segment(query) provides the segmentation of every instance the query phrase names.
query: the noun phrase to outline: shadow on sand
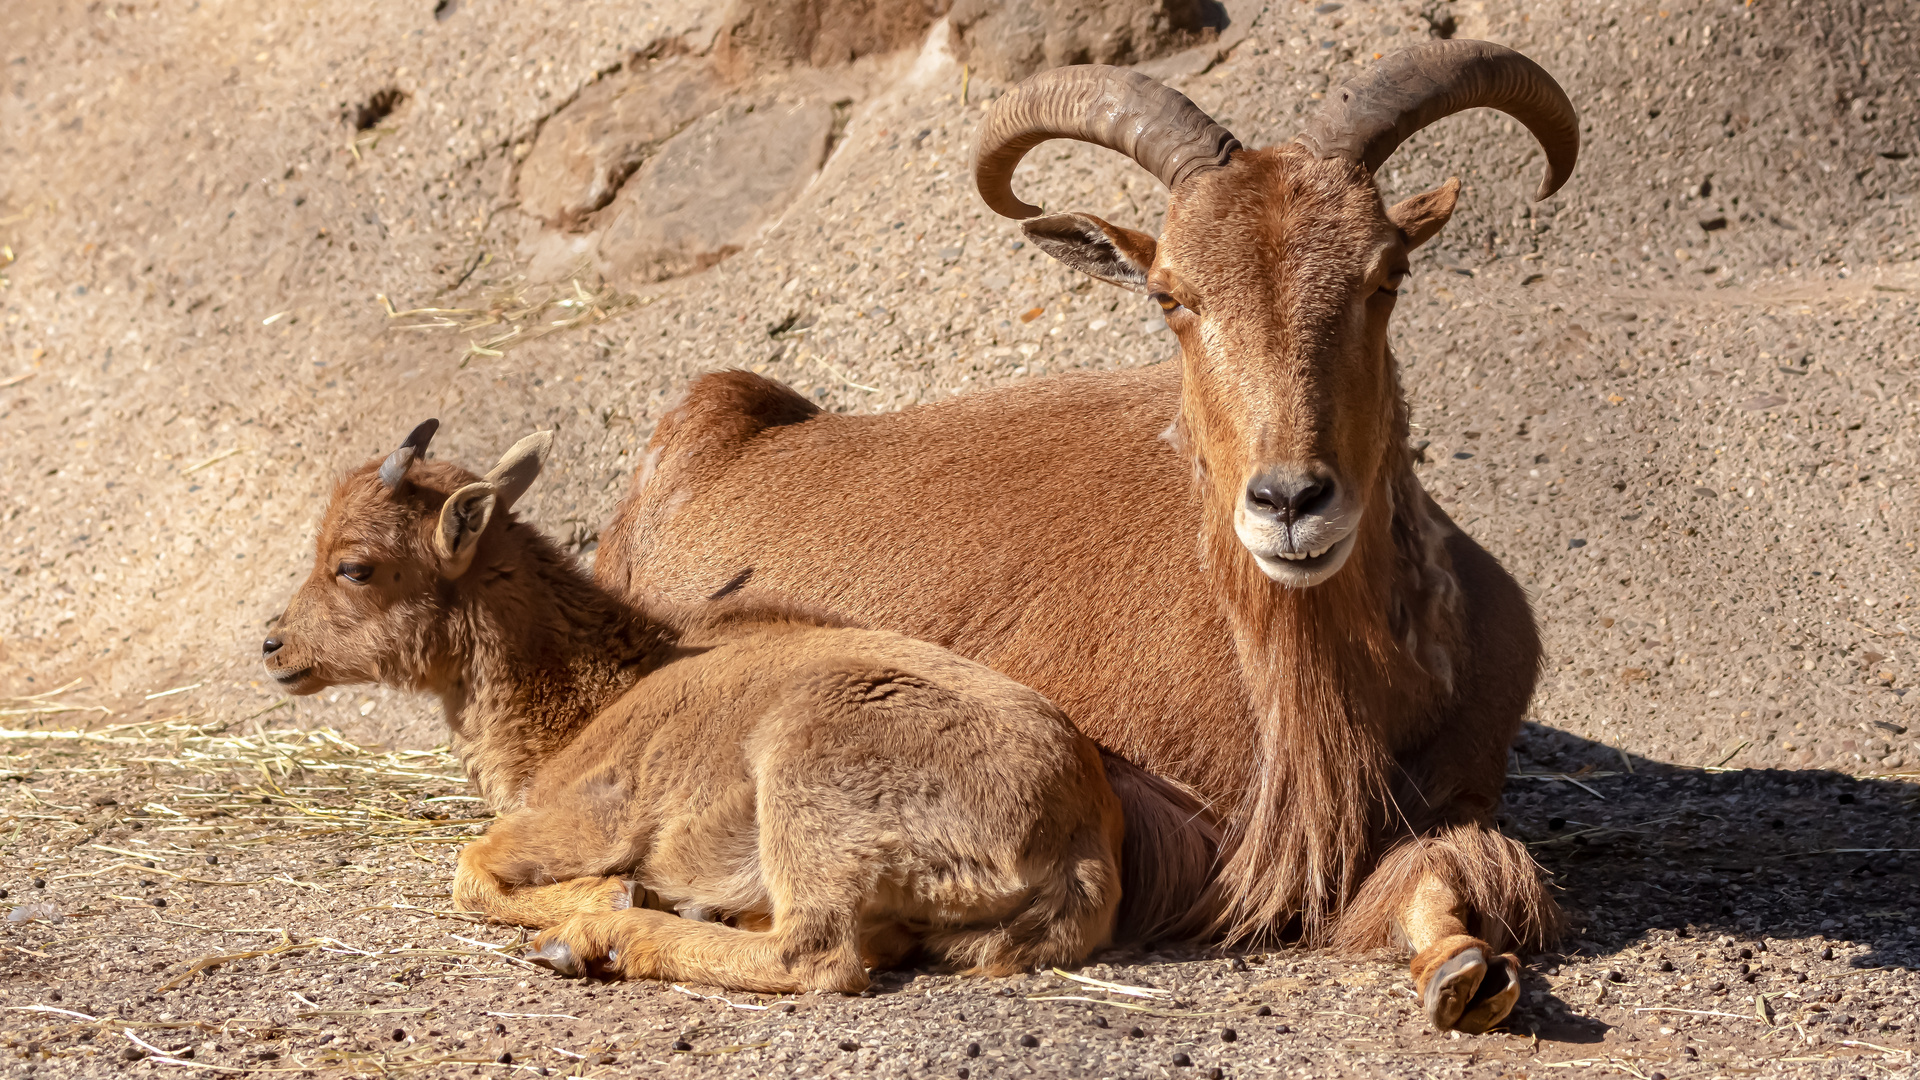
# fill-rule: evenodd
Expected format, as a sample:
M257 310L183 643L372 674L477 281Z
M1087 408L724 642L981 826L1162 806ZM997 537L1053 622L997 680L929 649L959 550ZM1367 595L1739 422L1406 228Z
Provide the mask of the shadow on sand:
M1529 967L1550 972L1582 958L1610 960L1654 939L1676 951L1682 942L1748 957L1774 943L1812 942L1816 953L1829 946L1853 968L1920 968L1920 784L1899 777L1863 778L1832 770L1706 769L1641 758L1555 729L1529 724L1515 745L1501 825L1524 841L1552 876L1570 921L1560 951L1534 958ZM1580 1015L1585 1005L1538 1008L1555 1002L1537 974L1524 984L1543 1037L1576 1042L1600 1040L1608 1025ZM1731 964L1738 979L1746 964Z

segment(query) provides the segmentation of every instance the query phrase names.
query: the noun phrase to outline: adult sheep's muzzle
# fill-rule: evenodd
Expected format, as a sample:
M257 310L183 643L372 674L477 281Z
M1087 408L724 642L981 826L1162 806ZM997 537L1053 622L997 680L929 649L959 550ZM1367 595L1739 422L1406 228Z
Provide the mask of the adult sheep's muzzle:
M1339 570L1352 551L1362 508L1357 499L1347 497L1344 485L1327 469L1271 469L1254 475L1246 485L1244 497L1234 516L1235 533L1268 578L1288 587L1305 588L1324 582Z

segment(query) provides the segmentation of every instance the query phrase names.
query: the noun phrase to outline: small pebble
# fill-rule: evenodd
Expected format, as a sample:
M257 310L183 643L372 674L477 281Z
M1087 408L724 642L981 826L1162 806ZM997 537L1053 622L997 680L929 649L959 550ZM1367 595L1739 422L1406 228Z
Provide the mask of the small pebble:
M1028 1048L1036 1048L1039 1044L1039 1040L1033 1035L1029 1033L1023 1033L1018 1040L1019 1045Z
M1830 945L1823 948L1819 956L1819 959L1829 961L1833 959L1834 953ZM36 880L36 888L42 883Z
M130 1046L123 1049L119 1055L122 1060L129 1062L137 1061L143 1058L145 1054L137 1048Z
M981 1049L977 1042L970 1042L966 1047L964 1052L966 1057L971 1058L976 1058L980 1055Z
M859 1043L852 1039L843 1039L837 1044L840 1050L847 1052L857 1051L860 1047Z
M1095 1016L1092 1021L1093 1026L1104 1029L1109 1028L1109 1023L1106 1017L1102 1016Z
M1272 1015L1272 1011L1270 1007L1266 1005L1261 1005L1255 1010L1254 1015L1260 1017L1267 1017Z
M219 863L219 859L218 855L210 854L205 857L205 862L211 865L216 865Z
M691 1044L683 1039L677 1039L671 1045L672 1051L681 1052L691 1051L693 1048ZM846 1043L842 1043L842 1049L847 1049Z
M503 1022L496 1022L493 1029L495 1034L505 1034L507 1029Z
M1666 959L1661 959L1658 965L1658 970L1662 972L1673 972L1674 966L1670 960Z
M406 1040L406 1033L404 1029L399 1028L395 1028L392 1033L392 1039L396 1042L400 1042Z
M790 1001L780 1006L779 1011L785 1014L790 1014L796 1012L796 1005Z
M0 899L4 899L7 898L9 894L7 890L3 888L0 888Z
M1223 1080L1224 1072L1220 1067L1216 1066L1211 1068L1208 1073L1209 1080Z
M1172 1057L1172 1064L1178 1067L1186 1067L1192 1064L1190 1057L1184 1052L1175 1052Z
M1276 1034L1284 1035L1292 1033L1289 1025L1285 1024L1281 1024L1276 1026L1275 1030Z
M156 897L151 902L151 906L158 908L165 908L167 905L167 900L163 897Z
M1140 1038L1145 1037L1146 1033L1142 1027L1136 1025L1130 1028L1127 1033L1128 1037L1135 1038Z
M1740 958L1744 960L1750 960L1754 954L1752 948L1742 948L1739 952Z
M1237 1031L1231 1027L1221 1030L1220 1037L1223 1042L1231 1043L1237 1040Z
M150 860L142 860L140 864L143 868L155 868L156 865L154 861Z
M507 1051L502 1051L495 1060L502 1064L511 1064L513 1060L512 1054Z
M969 1067L962 1066L957 1069L956 1075L960 1080L967 1080L971 1076Z
M32 881L32 886L36 889L43 889L46 887L46 883L45 879L39 878L34 878Z

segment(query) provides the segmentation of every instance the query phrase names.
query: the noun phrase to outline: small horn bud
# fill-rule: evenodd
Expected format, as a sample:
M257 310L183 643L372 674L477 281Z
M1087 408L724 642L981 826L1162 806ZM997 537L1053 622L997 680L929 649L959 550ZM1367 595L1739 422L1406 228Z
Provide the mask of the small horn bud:
M389 455L382 464L378 473L380 481L390 490L397 490L417 456L422 456L436 431L439 423L438 419L428 419L416 426L406 437L399 448Z

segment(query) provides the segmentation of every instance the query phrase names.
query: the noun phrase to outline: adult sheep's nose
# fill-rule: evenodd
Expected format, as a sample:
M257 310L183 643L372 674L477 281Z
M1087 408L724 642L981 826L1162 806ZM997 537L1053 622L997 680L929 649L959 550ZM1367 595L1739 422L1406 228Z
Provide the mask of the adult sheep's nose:
M1274 470L1257 474L1249 480L1246 491L1246 500L1249 510L1283 524L1290 524L1303 518L1325 514L1334 505L1337 492L1336 485L1331 475Z
M263 643L263 655L269 656L276 652L283 646L284 642L276 636L272 636L265 639Z

